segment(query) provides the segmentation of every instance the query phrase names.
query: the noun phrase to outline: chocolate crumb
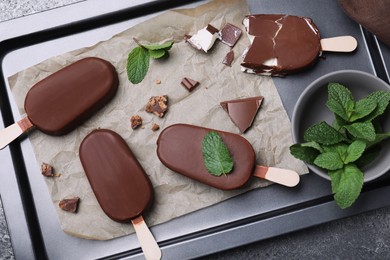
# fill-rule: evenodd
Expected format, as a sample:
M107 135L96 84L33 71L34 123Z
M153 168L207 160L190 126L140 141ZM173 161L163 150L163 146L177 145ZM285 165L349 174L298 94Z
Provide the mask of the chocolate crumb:
M230 50L226 55L222 63L228 66L232 66L231 65L234 59L234 51L232 50Z
M154 123L153 124L151 129L154 131L158 131L160 128L160 126L158 124Z
M62 210L67 211L72 213L76 213L77 212L80 199L79 197L72 197L74 198L64 199L59 202L59 206Z
M164 117L165 114L168 109L167 102L168 104L168 97L167 95L163 95L161 96L153 96L151 97L146 105L146 109L145 107L146 112L155 114L156 115L161 118Z
M46 163L42 163L41 167L41 171L42 175L46 176L47 177L53 177L54 175L53 171L53 167L50 165Z
M199 82L189 78L185 77L184 77L181 82L182 87L183 86L190 92L199 85Z
M134 115L136 116L131 116L130 121L131 121L131 125L132 129L135 129L142 125L142 118L138 115Z

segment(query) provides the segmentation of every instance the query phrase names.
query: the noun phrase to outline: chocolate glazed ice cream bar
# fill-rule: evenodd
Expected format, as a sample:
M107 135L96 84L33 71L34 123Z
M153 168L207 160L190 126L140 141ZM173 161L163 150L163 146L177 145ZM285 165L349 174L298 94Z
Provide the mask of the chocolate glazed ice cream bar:
M357 40L351 36L343 36L325 39L321 39L319 30L310 18L289 15L275 14L259 14L246 16L243 21L246 30L250 40L251 44L243 54L244 58L241 64L241 70L248 73L275 76L283 76L303 70L313 66L324 51L341 52L351 52L357 48Z
M85 137L80 146L79 150L79 154L82 165L95 195L101 207L107 216L114 220L114 221L132 223L134 227L146 259L161 259L161 251L155 239L146 224L142 216L145 210L152 204L153 198L153 188L148 177L140 164L123 138L115 132L105 129L99 129L93 131Z
M161 132L157 141L157 154L161 162L167 167L173 171L200 182L222 190L230 190L242 187L248 182L251 176L255 176L264 179L290 187L296 186L300 179L298 174L294 171L286 169L256 165L255 160L255 153L250 143L244 138L239 135L192 125L182 124L175 124L166 128ZM204 164L202 150L202 141L206 134L211 131L219 133L231 154L234 166L231 172L225 175L219 176L215 176L209 173Z
M0 131L0 150L23 133L34 128L36 128L46 134L56 136L67 134L94 114L99 109L111 100L117 92L119 82L117 73L113 65L107 61L99 58L89 57L80 60L52 74L34 85L28 92L25 99L24 107L27 115L22 119L14 124Z

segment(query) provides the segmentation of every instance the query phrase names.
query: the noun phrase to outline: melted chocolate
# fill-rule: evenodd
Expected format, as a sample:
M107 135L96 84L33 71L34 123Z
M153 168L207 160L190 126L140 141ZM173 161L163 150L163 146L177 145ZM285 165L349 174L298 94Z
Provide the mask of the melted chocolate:
M255 163L255 153L250 143L244 138L238 135L226 132L185 124L177 124L166 128L161 132L157 141L157 154L162 163L170 169L178 173L203 183L219 189L228 190L239 188L246 184L252 174ZM234 165L232 171L228 174L217 177L210 174L204 165L202 150L202 143L204 136L210 131L214 131L219 133L227 146L232 156Z
M56 72L34 85L27 94L24 106L28 117L35 126L44 133L52 135L62 135L71 131L91 116L106 103L113 98L117 90L119 82L117 73L113 65L106 61L99 58L90 57L78 61Z
M153 188L146 174L127 144L118 134L110 130L101 129L93 131L85 137L80 146L79 154L81 162L95 195L102 209L111 219L121 222L127 222L141 215L145 209L149 207L152 202L153 196Z
M233 122L239 129L242 134L251 126L260 107L263 99L262 95L257 97L253 97L241 99L226 101L221 102L220 104L224 110L228 113Z
M253 37L252 43L241 65L244 71L252 73L281 76L300 71L313 65L321 53L320 37L319 30L310 18L285 15L273 15L263 14L261 15L252 15L248 16L243 20L248 22L247 30L249 35Z

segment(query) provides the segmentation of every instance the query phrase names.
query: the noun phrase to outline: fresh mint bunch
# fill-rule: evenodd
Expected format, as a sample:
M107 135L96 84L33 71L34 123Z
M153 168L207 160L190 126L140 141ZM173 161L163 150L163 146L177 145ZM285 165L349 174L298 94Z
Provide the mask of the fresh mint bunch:
M174 41L168 41L161 44L154 43L152 44L142 44L136 39L134 39L138 46L136 47L129 53L127 61L127 68L126 66L128 78L131 83L136 84L140 83L145 77L149 68L150 58L157 59L165 58L169 56L169 51L173 45Z
M209 131L205 136L202 143L202 151L203 155L204 163L209 173L215 176L220 176L224 174L225 175L233 170L233 161L228 149L226 145L223 141L221 136L217 132Z
M360 168L373 161L380 152L380 147L376 145L390 136L390 133L383 133L378 122L378 117L384 113L390 101L390 91L377 91L356 102L350 90L344 86L338 83L328 83L328 99L326 105L335 115L335 120L332 126L325 122L315 124L307 129L304 134L304 143L293 144L290 148L291 154L297 158L307 163L315 165L328 171L331 181L335 202L342 208L346 208L352 205L358 197L363 186L364 176Z

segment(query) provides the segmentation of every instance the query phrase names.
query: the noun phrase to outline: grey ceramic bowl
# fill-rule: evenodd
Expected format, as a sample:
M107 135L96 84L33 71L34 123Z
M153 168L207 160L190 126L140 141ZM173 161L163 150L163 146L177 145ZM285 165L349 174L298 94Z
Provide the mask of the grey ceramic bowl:
M334 119L334 115L326 106L326 102L328 97L327 90L327 86L329 82L336 82L342 84L352 91L355 101L362 98L377 90L385 90L390 91L390 86L379 78L370 74L364 72L351 70L341 70L324 75L313 82L306 88L299 98L293 112L292 119L292 134L294 143L299 143L304 142L303 135L307 128L312 125L324 121L332 125ZM365 182L371 181L390 171L390 141L388 139L381 144L382 148L380 155L372 162L363 169ZM385 133L390 131L390 109L388 108L382 118L382 125ZM331 180L326 171L313 165L307 165L313 172L326 179Z

